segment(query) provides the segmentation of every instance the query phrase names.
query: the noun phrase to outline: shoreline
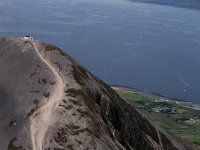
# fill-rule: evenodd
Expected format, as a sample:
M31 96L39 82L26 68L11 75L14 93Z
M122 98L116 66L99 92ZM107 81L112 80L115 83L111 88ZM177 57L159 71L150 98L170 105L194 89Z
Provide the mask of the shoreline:
M177 103L175 104L181 105L181 106L196 110L200 110L200 104L194 104L191 102L189 102L185 100L177 99L173 98L169 98L157 93L152 93L148 92L138 89L125 86L117 85L109 85L115 90L119 89L128 91L133 92L135 92L146 95L147 96L153 96L166 99L167 100L173 101Z

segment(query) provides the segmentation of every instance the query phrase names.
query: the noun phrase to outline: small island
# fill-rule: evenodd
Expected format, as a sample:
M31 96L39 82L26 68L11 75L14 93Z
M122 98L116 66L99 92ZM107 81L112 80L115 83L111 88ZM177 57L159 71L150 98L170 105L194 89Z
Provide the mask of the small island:
M113 89L125 100L134 107L146 117L156 123L169 132L184 140L189 142L193 144L194 148L200 148L200 129L200 110L198 105L193 105L192 103L179 100L166 98L160 95L144 92L139 90L126 87L116 86L112 86Z

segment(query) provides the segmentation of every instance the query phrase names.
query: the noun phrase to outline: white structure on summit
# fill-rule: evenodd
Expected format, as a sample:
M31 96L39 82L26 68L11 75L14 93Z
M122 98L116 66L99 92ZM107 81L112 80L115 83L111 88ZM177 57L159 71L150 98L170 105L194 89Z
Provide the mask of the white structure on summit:
M28 40L32 40L33 38L31 36L27 35L23 37L25 38L23 39Z

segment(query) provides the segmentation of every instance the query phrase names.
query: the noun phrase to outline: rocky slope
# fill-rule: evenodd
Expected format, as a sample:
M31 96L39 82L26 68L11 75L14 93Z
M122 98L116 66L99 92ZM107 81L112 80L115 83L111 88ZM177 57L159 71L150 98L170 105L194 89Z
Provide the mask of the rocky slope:
M0 40L0 150L80 150L93 150L95 149L102 150L191 150L191 148L179 140L164 131L149 121L123 100L105 83L91 74L87 70L58 48L52 45L47 44L34 40L25 40L22 38L8 38L2 37Z

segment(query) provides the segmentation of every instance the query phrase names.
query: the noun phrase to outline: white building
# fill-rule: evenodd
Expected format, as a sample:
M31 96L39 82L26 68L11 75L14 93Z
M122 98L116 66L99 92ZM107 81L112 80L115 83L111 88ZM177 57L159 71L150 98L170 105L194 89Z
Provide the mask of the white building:
M27 35L23 37L25 38L24 39L26 40L30 40L34 39L30 36Z

